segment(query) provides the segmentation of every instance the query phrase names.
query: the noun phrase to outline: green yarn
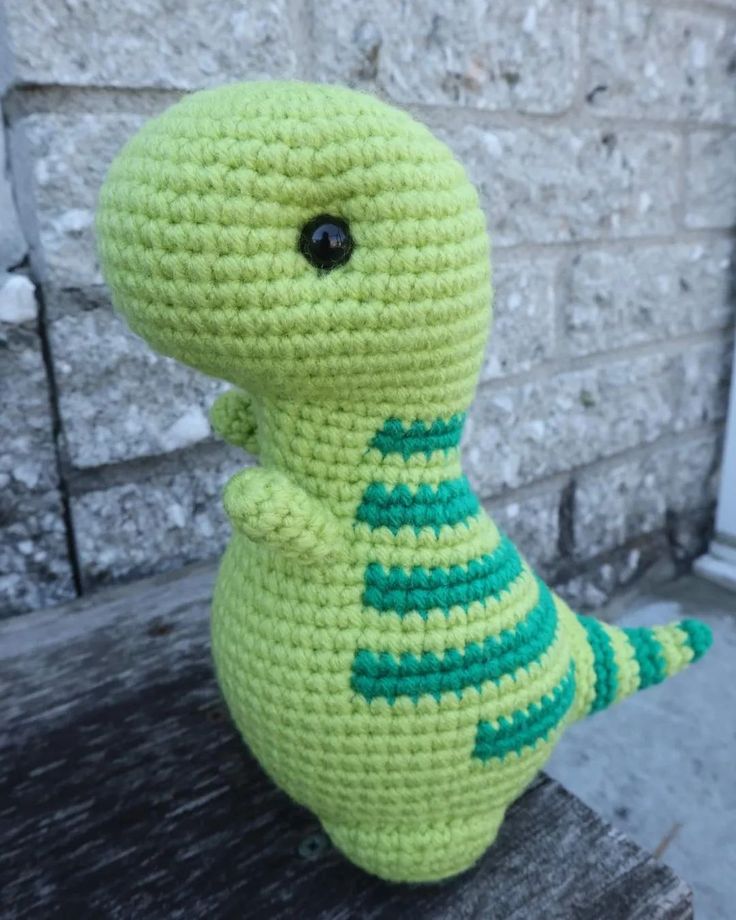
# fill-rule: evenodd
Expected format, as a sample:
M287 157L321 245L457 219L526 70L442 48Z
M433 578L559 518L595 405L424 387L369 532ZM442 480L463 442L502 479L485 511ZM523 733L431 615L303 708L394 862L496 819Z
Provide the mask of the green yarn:
M516 710L509 717L501 716L496 724L481 720L478 726L473 756L484 762L494 758L502 758L511 753L520 754L526 747L534 747L539 741L546 740L551 732L560 727L573 702L575 691L575 662L571 662L566 675L554 688L551 694L543 697L541 701L532 703L528 709Z
M696 661L700 659L712 645L712 632L709 626L701 621L690 619L686 619L681 621L677 624L680 629L686 633L688 646L693 650L693 660Z
M371 528L386 527L395 534L406 525L417 531L429 526L437 532L445 525L451 526L466 522L479 511L480 505L466 477L440 482L436 487L424 482L415 492L404 483L395 484L390 490L381 482L370 483L356 514L357 521L367 523Z
M274 81L227 86L190 95L147 124L114 160L101 192L97 223L100 259L116 307L152 347L237 388L217 398L212 423L223 438L258 455L258 465L244 468L228 482L223 501L234 532L218 574L212 613L213 660L232 718L265 770L291 797L317 814L336 845L361 867L393 881L433 882L469 868L494 840L507 809L541 769L564 725L685 667L708 648L708 629L697 623L626 632L580 619L535 576L506 538L502 538L461 473L460 440L484 355L491 299L489 245L477 194L450 150L407 114L366 95L338 87ZM316 217L337 219L352 244L348 258L329 271L312 263L299 238Z
M667 667L662 648L651 629L644 627L624 628L623 631L633 648L640 672L640 687L645 688L662 682L667 675Z
M538 602L526 619L515 628L487 637L480 643L470 643L462 649L448 647L441 657L433 652L426 652L420 655L405 653L397 656L389 652L376 652L362 648L355 655L351 687L369 701L383 696L392 704L398 697L406 696L415 702L425 693L439 699L443 693L452 692L462 696L463 690L472 687L479 689L485 681L497 681L538 659L549 647L553 641L557 625L555 606L549 589L540 580Z
M415 612L426 618L431 610L438 609L447 614L452 607L458 606L467 610L471 603L499 597L501 593L509 588L522 571L522 561L511 541L503 537L497 549L491 554L485 554L463 566L425 568L421 566L412 567L409 573L397 565L387 570L378 563L372 563L366 568L363 601L366 605L382 612L395 612L402 616Z
M611 642L602 624L594 618L579 615L578 618L586 630L588 641L593 652L594 659L595 687L595 695L591 710L598 711L606 708L615 700L618 687L618 667Z
M396 453L407 459L412 455L423 454L428 457L436 450L448 451L459 446L465 419L465 413L460 413L447 420L435 418L429 426L422 420L415 420L406 428L399 418L389 418L371 441L371 446L376 448L385 456Z

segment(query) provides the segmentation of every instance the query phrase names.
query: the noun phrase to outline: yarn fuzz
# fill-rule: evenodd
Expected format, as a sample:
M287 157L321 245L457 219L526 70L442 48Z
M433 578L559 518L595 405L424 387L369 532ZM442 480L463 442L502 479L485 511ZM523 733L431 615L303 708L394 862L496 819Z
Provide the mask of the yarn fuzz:
M265 770L291 796L317 814L335 845L357 864L387 880L440 880L470 867L493 841L508 807L536 775L568 725L676 672L703 654L711 641L707 626L691 620L652 629L620 629L574 613L542 581L485 512L461 470L460 441L484 351L491 295L488 240L476 193L449 150L411 117L366 95L335 87L264 81L192 94L143 127L114 161L102 190L97 225L102 264L117 308L152 347L235 386L213 406L213 425L226 439L258 455L260 463L233 476L223 496L234 533L221 564L213 605L212 638L217 676L234 721Z

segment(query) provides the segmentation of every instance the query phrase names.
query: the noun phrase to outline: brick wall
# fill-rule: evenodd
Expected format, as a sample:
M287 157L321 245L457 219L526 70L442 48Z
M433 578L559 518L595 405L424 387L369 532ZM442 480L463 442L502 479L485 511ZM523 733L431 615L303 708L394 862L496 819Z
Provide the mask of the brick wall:
M685 564L702 544L711 520L734 320L731 263L736 204L736 0L533 0L529 2L354 0L130 0L126 1L5 0L5 52L0 77L8 154L0 187L0 375L4 405L0 430L0 605L7 613L51 603L106 582L136 577L218 554L228 534L217 495L243 457L211 438L204 413L220 386L153 354L113 316L95 257L92 225L96 194L110 160L132 131L188 90L229 80L272 76L335 81L369 89L409 109L452 145L478 184L494 241L496 298L495 328L467 433L467 469L490 508L528 555L575 603L594 606L657 559Z

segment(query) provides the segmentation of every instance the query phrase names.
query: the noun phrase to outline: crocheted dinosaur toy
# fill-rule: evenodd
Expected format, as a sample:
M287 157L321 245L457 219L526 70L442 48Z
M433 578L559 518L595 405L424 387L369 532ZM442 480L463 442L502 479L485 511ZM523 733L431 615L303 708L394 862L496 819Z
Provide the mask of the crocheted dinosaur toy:
M426 881L448 877L471 866L494 840L506 810L541 769L566 726L678 671L703 654L710 642L708 627L694 620L652 629L620 629L574 613L545 585L488 517L461 470L460 439L484 351L490 302L488 238L475 191L449 150L411 117L368 96L337 87L273 82L235 85L191 95L145 126L117 156L102 191L98 222L101 258L118 309L153 348L237 386L214 404L213 425L227 440L259 455L260 465L234 475L223 496L234 534L222 562L213 604L212 635L217 676L234 720L261 764L279 785L318 815L333 842L354 862L387 880Z

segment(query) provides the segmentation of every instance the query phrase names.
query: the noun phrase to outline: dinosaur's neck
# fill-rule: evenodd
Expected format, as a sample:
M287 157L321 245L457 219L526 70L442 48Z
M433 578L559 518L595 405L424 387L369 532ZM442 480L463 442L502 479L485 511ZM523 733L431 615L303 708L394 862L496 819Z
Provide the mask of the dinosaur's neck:
M455 479L461 475L459 445L464 417L461 412L437 414L383 406L378 409L328 406L310 403L261 400L257 407L262 464L288 473L306 490L326 501L337 514L351 516L370 482L380 482L390 486L403 482L432 484Z

